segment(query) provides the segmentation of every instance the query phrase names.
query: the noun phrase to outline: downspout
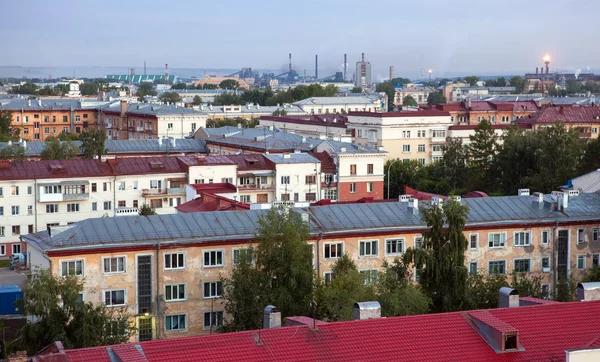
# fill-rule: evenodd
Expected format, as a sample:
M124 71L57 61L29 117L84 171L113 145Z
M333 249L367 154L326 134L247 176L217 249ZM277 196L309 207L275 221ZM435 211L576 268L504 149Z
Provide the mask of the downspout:
M319 237L316 242L316 260L317 274L320 279L320 241L321 241L323 237L323 232L319 233Z
M156 260L156 314L157 316L156 321L157 339L161 339L161 326L160 305L160 300L159 269L160 271L159 264L160 246L161 246L160 242L157 243Z
M557 265L557 257L558 249L556 243L558 223L558 220L552 230L553 237L552 235L552 260L553 278L553 282L552 280L553 286L552 290L553 299L556 299L557 290L557 272L558 274Z
M38 232L37 210L38 196L37 179L34 179L34 211L33 209L34 215L34 224L35 232Z
M117 206L116 201L116 176L117 175L113 176L113 206L112 204L113 217L116 217L116 210ZM109 160L105 161L108 162L109 162Z

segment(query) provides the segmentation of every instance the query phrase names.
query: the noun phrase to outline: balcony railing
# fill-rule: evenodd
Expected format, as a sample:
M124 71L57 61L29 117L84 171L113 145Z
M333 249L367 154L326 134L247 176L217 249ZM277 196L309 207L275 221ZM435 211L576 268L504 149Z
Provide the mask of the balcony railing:
M120 207L116 209L116 214L117 216L130 215L134 215L139 213L139 211L138 207Z
M76 201L85 200L89 199L89 193L75 193L73 194L63 194L63 201Z
M162 188L158 189L160 188L153 189L155 188L151 189L142 189L142 196L147 196L166 195L167 193L167 189Z
M184 195L185 193L185 188L168 188L167 190L167 194L170 195Z
M266 184L259 184L261 185L253 184L246 184L244 185L240 185L239 184L238 189L243 190L273 190L275 186L271 184L272 185Z

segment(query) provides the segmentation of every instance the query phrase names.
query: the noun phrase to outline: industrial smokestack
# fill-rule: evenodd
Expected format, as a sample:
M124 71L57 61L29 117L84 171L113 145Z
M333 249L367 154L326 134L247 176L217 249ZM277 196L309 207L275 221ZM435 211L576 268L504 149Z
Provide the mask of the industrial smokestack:
M390 66L389 69L389 76L390 80L395 78L395 73L394 66Z
M365 56L363 52L361 58L362 60L360 61L365 62Z
M536 74L538 74L538 67L536 67Z
M293 71L292 70L292 53L289 53L289 72Z
M343 74L344 82L347 78L347 54L344 54L344 72Z
M166 63L165 66L165 84L169 84L169 76L168 63Z
M318 56L316 53L315 58L315 80L319 79L318 78Z
M148 74L146 72L146 61L144 61L144 75Z

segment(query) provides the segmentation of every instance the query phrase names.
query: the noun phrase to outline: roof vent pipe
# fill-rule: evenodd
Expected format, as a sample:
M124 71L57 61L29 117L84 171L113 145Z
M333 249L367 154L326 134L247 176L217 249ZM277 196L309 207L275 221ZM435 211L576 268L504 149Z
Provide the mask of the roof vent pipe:
M507 287L501 287L499 293L499 308L504 308L519 307L520 302L519 301L519 294L517 290Z
M534 192L533 197L534 202L543 203L544 201L544 194L540 192Z
M530 194L530 190L526 188L520 188L522 189L518 189L518 195L521 196L529 196Z
M360 302L354 303L353 312L353 319L358 320L377 319L381 318L381 304L377 301L372 301L368 302Z
M589 301L600 300L600 282L590 282L586 283L578 283L576 291L577 301Z
M272 305L268 305L264 310L264 319L263 328L267 329L268 328L277 328L281 327L281 312L276 307Z

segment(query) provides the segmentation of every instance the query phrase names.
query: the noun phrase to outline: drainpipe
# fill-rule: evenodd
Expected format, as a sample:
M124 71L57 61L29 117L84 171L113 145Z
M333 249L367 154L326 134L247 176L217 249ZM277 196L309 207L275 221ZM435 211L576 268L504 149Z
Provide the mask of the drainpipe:
M321 241L323 237L323 233L321 233L320 232L319 237L316 242L316 260L317 274L319 278L320 276L320 241Z
M35 232L38 232L37 210L38 196L37 179L34 179L34 211L33 209L34 215L34 227Z
M113 176L113 206L112 204L113 217L116 217L116 210L117 206L116 201L116 176ZM109 162L109 160L106 160L106 162Z
M555 300L557 291L556 292L557 282L557 256L558 250L556 240L557 236L558 220L552 230L553 237L552 235L552 258L553 280L553 292L552 290L553 300L554 298Z
M159 241L157 244L156 259L156 314L157 316L156 321L157 339L161 339L161 326L160 305L160 293L159 276L160 266L159 268L160 254L160 249L161 245Z

